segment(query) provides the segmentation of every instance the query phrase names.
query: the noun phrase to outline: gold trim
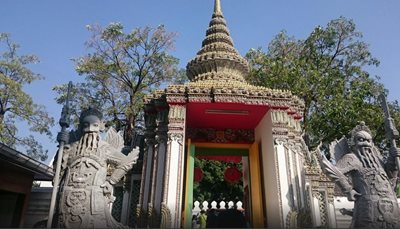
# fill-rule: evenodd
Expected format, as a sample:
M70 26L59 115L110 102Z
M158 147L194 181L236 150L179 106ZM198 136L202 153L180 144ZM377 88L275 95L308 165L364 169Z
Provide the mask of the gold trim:
M186 172L185 191L185 203L182 218L183 218L183 222L182 225L184 229L186 226L187 225L191 225L191 219L187 219L186 214L187 216L187 211L192 211L192 209L188 209L188 206L190 206L189 201L189 196L188 198L189 190L189 173L191 172L190 169L190 153L191 143L191 139L188 139L187 143L186 162Z
M253 143L249 149L250 175L251 200L252 214L252 224L254 228L260 228L264 227L264 217L262 201L262 192L261 181L260 160L258 147L258 143Z

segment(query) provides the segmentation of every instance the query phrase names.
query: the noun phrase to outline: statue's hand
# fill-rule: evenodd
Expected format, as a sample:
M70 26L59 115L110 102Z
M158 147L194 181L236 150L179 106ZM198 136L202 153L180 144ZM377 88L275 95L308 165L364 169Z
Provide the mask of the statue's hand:
M100 186L103 190L103 194L107 196L107 195L111 195L113 188L112 184L108 181L107 181L101 185Z
M357 198L362 195L353 189L347 194L347 197L350 202L351 201L355 201L356 199Z
M67 144L69 143L69 132L67 131L62 131L58 133L57 136L57 141L60 142L62 141L63 142Z
M339 210L342 215L344 215L353 216L353 210L349 210L345 208L342 208Z

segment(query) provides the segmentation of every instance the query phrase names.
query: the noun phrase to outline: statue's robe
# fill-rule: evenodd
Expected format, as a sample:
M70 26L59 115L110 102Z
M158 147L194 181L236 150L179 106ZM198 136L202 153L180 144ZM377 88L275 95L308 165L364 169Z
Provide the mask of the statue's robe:
M107 164L114 164L116 168L111 176L108 180L113 183L118 182L127 171L131 169L134 163L133 159L117 151L106 142L100 140L97 150L85 150L84 153L77 153L77 142L65 146L63 159L59 194L58 219L58 223L57 227L66 228L127 228L111 217L110 204L114 196L105 195L101 186L106 182L107 176Z
M362 196L356 197L353 216L352 227L357 228L399 228L400 213L396 195L394 188L392 183L385 170L386 165L383 162L381 156L375 152L370 155L368 159L364 159L364 163L353 153L346 154L340 159L336 165L341 172L346 175L350 175L352 182L352 188L356 191ZM342 190L345 192L349 192L351 190Z

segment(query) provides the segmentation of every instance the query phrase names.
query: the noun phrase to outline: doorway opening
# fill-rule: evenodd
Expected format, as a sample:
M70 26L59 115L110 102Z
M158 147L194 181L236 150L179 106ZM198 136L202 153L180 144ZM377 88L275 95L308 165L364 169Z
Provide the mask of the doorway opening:
M208 143L195 143L191 144L189 140L188 146L186 168L186 180L184 224L185 228L189 228L193 227L193 220L200 210L210 210L214 209L214 213L220 213L229 209L237 215L230 220L222 219L218 222L232 221L242 217L244 226L251 226L258 225L258 223L254 224L254 219L258 220L258 216L263 211L259 194L261 191L258 147L254 144L230 144ZM224 225L212 225L209 227L220 227ZM241 215L237 214L238 210Z

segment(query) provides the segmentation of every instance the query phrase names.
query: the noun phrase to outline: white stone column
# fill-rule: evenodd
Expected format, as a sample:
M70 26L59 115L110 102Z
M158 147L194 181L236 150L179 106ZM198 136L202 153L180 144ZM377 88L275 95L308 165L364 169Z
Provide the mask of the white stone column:
M181 105L174 105L170 107L168 119L169 119L168 131L168 141L166 158L165 173L164 192L162 204L162 227L171 228L181 228L182 210L184 188L183 185L184 181L185 141L185 129L186 107Z
M301 209L305 207L306 206L305 203L306 193L302 190L305 190L305 186L304 165L304 156L300 156L299 152L296 152L296 160L297 164L296 166L297 172L298 178L297 176L297 181L299 185L300 193L300 204L299 209Z
M154 207L157 214L161 213L161 205L163 190L164 179L164 175L166 156L166 149L167 141L166 136L157 136L157 140L156 155L155 159L156 161L153 173L154 179L154 187L152 195L152 202Z
M328 216L329 228L337 228L336 215L334 203L332 200L332 202L328 201Z
M143 167L141 186L140 199L139 204L142 205L142 209L146 212L148 208L147 204L150 202L151 184L151 172L153 169L153 165L154 149L155 139L146 139L145 142L146 142L145 159L143 162Z
M129 215L128 214L130 202L131 186L132 183L131 182L132 178L131 177L132 174L129 174L125 176L123 186L123 198L121 212L121 220L120 222L125 225L129 224L128 223L128 219Z
M289 182L290 177L288 177L287 166L287 160L286 155L285 148L282 142L277 141L276 145L275 146L275 150L277 161L279 181L280 187L279 191L280 193L280 197L282 216L282 221L285 222L288 214L291 210L290 205L291 202L289 194L290 194L289 189Z
M318 227L322 225L321 220L321 214L319 206L319 192L311 190L310 189L311 205L312 211L313 225L314 227Z
M162 196L164 191L163 187L164 183L165 161L166 157L167 144L168 120L168 110L169 112L168 104L163 100L160 99L155 101L155 106L157 113L156 124L157 122L156 133L156 142L153 159L153 166L151 183L150 204L149 202L148 213L149 216L148 221L148 225L151 227L159 227L161 222L161 208Z

